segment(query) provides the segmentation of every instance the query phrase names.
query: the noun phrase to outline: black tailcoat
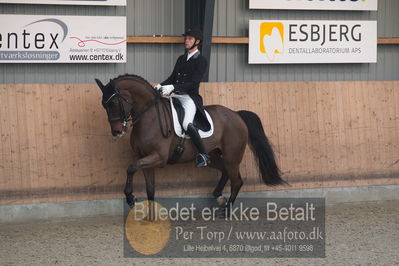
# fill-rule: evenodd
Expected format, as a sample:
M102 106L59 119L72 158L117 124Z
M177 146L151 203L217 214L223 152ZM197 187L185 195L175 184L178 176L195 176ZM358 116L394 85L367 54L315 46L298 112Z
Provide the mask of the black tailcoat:
M161 85L173 85L175 89L173 92L177 94L188 94L193 100L197 107L197 111L195 116L195 120L201 124L201 129L205 131L210 130L210 125L207 121L203 106L203 102L202 98L199 94L199 85L203 78L208 66L207 60L198 52L195 54L187 61L187 53L180 56L177 60L172 73L166 80L161 83Z

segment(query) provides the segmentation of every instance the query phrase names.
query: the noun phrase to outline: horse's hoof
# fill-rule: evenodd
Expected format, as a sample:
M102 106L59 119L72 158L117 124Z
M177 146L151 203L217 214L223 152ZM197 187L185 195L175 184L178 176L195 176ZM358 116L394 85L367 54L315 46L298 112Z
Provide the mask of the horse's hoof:
M216 198L218 204L219 204L220 207L226 207L227 199L222 195L218 197L217 196L217 200Z
M131 194L132 195L128 195L126 198L127 203L131 209L134 208L136 200L135 196Z

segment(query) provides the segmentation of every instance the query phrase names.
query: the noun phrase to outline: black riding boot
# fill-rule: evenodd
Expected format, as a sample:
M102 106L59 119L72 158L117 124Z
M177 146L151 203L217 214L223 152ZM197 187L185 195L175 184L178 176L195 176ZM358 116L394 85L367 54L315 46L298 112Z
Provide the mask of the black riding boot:
M191 138L199 153L197 156L196 161L196 166L199 167L203 167L207 166L210 162L209 156L205 151L205 149L201 138L196 127L191 123L187 126L187 132Z

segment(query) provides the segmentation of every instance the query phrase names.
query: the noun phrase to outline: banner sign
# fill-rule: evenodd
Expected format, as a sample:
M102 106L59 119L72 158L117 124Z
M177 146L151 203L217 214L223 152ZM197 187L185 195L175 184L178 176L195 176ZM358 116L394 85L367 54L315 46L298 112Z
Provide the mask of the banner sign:
M251 20L249 24L249 64L275 64L298 63L376 63L377 57L377 21L301 21L297 20L287 21Z
M378 7L378 0L315 0L311 1L309 0L249 0L249 9L281 9L304 10L371 10L376 11Z
M126 6L126 0L0 0L0 3L5 3L26 4L36 4L67 5L96 5L101 6L99 5L108 6Z
M157 198L157 201L139 200L132 209L124 204L124 237L123 246L125 258L241 258L326 258L325 245L326 234L325 227L325 198L238 198L228 211L224 207L214 204L211 198L207 197L197 198L182 197L180 198Z
M126 63L126 17L102 16L44 16L22 15L0 15L0 63Z

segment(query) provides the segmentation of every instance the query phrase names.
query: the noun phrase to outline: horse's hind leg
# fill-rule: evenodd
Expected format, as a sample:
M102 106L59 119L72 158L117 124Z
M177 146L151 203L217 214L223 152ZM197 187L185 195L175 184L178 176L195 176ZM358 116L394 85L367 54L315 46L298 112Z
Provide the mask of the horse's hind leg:
M230 178L231 184L231 192L230 197L227 204L228 206L233 205L236 198L239 192L241 187L242 187L243 183L240 172L239 171L239 166L237 165L235 166L229 166L231 167L226 166L228 174Z
M233 162L229 162L227 158L223 158L219 155L217 156L212 156L211 163L210 167L215 168L221 171L222 175L218 183L213 192L213 195L217 200L220 206L225 207L227 201L225 197L223 197L222 193L225 186L230 177L231 183L231 194L228 203L234 203L235 200L243 183L241 176L239 172L239 165L237 162L238 158L233 158L229 159Z
M225 169L223 161L219 153L214 152L216 153L211 153L211 163L209 166L216 169L220 170L222 174L220 179L214 190L212 194L218 202L219 206L225 206L227 201L227 200L223 195L223 190L228 180L228 175L226 170Z
M225 205L224 205L222 217L228 216L230 215L230 211L236 199L241 187L242 187L243 183L240 172L239 171L239 165L237 164L233 165L229 164L225 164L227 175L230 179L231 185L231 191L229 199Z
M218 183L213 192L213 196L215 197L217 201L220 206L225 206L227 201L227 200L223 195L223 190L227 182L229 177L226 171L224 170L222 170L222 175Z
M228 180L228 177L227 172L223 171L222 170L222 175L218 183L213 192L213 196L216 198L223 195L222 194L223 190Z
M239 166L242 160L245 150L246 142L238 142L233 145L229 146L230 150L225 149L222 159L223 159L225 169L230 180L231 192L226 208L227 208L226 213L228 214L231 207L234 203L239 192L243 184L243 179L242 181L241 175L239 171Z
M230 180L231 189L231 193L229 199L227 203L227 209L229 209L233 204L243 184L243 179L242 181L241 175L239 171L239 166L243 158L245 150L247 143L247 136L243 130L243 132L239 131L243 134L236 136L226 136L224 140L223 151L223 157L222 157L227 174ZM237 141L232 143L232 142L228 140L235 139L235 138L242 141ZM238 131L235 133L239 133Z

